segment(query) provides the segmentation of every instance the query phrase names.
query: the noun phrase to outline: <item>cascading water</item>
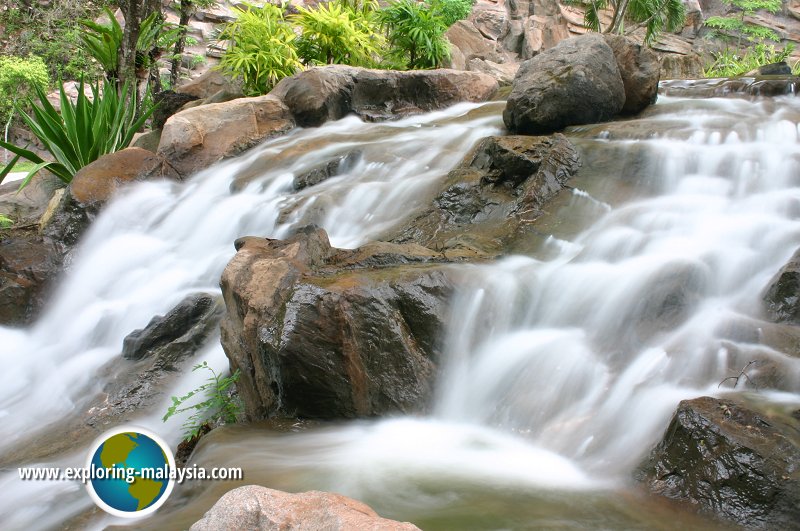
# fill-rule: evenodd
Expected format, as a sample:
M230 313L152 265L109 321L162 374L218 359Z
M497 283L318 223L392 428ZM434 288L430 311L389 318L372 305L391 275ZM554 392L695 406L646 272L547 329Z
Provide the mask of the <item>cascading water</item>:
M800 402L800 361L778 345L762 340L760 292L800 244L800 102L793 100L663 100L642 119L572 130L570 134L583 153L584 168L535 226L541 237L515 243L518 254L491 264L464 266L464 282L456 296L433 416L358 422L279 435L253 426L217 430L197 450L198 465L244 467L246 481L288 490L329 489L363 499L386 516L415 521L424 528L526 528L571 522L577 526L646 527L664 508L617 499L632 470L660 436L679 399L719 393L718 384L756 357L784 372L782 388L760 390L771 400ZM118 353L122 338L193 291L213 289L238 235L283 236L291 227L313 221L327 229L335 246L354 246L380 235L428 198L433 185L478 139L499 131L501 104L466 106L390 124L370 125L349 119L272 141L244 157L209 170L183 186L154 183L139 185L109 207L95 224L47 314L29 331L2 330L0 359L7 369L0 378L4 442L70 411L92 385L91 372ZM53 525L88 507L89 501L59 484L0 500L0 519L22 527ZM211 482L176 488L172 503L147 522L156 529L189 527L231 485ZM345 174L296 193L290 192L292 177L356 148L362 155ZM164 433L156 410L139 422ZM202 355L224 364L219 347L212 346ZM0 477L0 485L14 485L15 470ZM647 506L639 512L631 511L630 504Z

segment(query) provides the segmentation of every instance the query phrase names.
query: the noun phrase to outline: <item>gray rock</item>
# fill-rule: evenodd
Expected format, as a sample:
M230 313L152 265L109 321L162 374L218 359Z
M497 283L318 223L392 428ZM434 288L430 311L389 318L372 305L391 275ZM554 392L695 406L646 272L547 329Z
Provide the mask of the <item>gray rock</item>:
M594 123L611 119L621 111L625 102L625 91L621 76L612 50L600 34L588 34L583 36L569 39L523 63L514 81L503 116L506 125L511 132L527 134L544 134L560 130L569 125Z
M773 321L800 324L800 250L798 250L789 261L776 275L770 282L763 296L767 313Z
M318 184L332 177L339 175L348 171L356 164L361 157L361 153L357 150L335 158L303 174L295 176L293 182L293 186L295 190L301 190Z
M123 341L123 358L137 361L149 356L157 356L174 362L192 354L203 345L207 337L216 329L222 314L222 304L215 296L205 293L199 293L188 296L165 315L153 317L145 328L133 331Z

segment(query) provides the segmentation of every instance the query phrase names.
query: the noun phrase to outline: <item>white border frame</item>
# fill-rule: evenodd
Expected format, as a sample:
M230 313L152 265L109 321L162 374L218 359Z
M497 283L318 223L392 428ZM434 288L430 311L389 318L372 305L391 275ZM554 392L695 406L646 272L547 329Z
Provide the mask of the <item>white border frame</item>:
M133 432L149 437L157 443L165 454L171 471L176 469L174 456L169 446L162 437L146 428L129 424L124 424L106 431L95 439L91 444L86 463L86 468L90 470L94 455L101 445L109 438L122 433ZM113 508L103 501L94 489L91 480L87 480L86 485L87 492L97 506L111 515L123 518L139 518L150 515L160 508L169 497L176 483L175 479L167 478L168 483L166 489L160 498L147 508L133 512L123 511Z

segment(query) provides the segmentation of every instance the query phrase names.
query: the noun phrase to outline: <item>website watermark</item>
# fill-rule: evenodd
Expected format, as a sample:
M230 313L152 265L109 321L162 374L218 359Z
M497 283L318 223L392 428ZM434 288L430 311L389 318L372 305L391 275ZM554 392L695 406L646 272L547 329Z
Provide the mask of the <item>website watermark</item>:
M218 467L208 469L195 465L183 468L172 468L168 466L156 467L146 467L138 469L124 467L98 468L93 465L89 467L30 467L18 468L19 478L24 481L78 481L84 484L93 480L115 479L124 481L129 484L133 484L137 478L152 480L171 480L181 485L184 481L201 480L243 480L243 472L241 468L232 467L228 468Z
M136 518L152 514L166 502L176 484L192 480L243 480L242 468L230 467L203 468L195 464L184 467L177 467L172 450L160 436L144 428L126 425L107 431L95 440L90 447L85 465L81 467L26 467L18 468L19 479L23 481L78 481L85 485L88 494L99 508L117 517Z

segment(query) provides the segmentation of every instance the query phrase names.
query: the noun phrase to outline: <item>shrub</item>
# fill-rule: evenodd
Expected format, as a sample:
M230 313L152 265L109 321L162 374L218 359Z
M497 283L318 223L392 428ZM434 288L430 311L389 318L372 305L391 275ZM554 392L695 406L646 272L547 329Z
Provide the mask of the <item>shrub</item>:
M88 20L80 21L84 28L80 35L84 48L102 67L108 80L117 82L119 75L119 52L123 39L123 29L110 10L105 7L105 12L110 21L108 24L101 24ZM148 69L152 60L150 56L151 51L172 46L179 37L179 29L163 23L159 18L160 13L155 12L141 21L137 43L138 68Z
M162 419L165 422L173 416L183 412L194 411L183 424L185 440L189 440L197 436L206 424L227 423L235 423L241 411L241 404L230 395L231 387L238 381L240 373L238 370L226 377L217 374L205 361L204 362L193 367L192 371L204 369L211 373L206 382L192 391L180 397L173 396L171 405ZM195 396L199 396L203 398L200 402L185 406L187 402Z
M8 142L8 132L15 114L15 108L28 99L36 89L45 90L49 82L48 68L40 57L33 56L26 58L10 56L0 58L0 118L4 126L4 140Z
M781 39L773 30L755 23L745 21L745 16L753 16L757 10L765 10L773 14L779 11L782 6L781 0L722 0L728 6L738 11L738 16L730 16L722 17L718 16L710 17L705 21L705 25L717 30L717 35L727 38L736 37L737 41L737 48L740 47L742 37L751 42L757 43L768 40L777 42Z
M373 13L363 6L351 7L343 2L329 2L308 8L300 7L297 14L290 18L300 28L301 34L297 41L298 54L306 64L346 64L356 66L375 66L385 40L378 32Z
M0 229L5 229L9 228L13 226L13 220L12 220L8 217L2 214L0 214Z
M747 51L741 56L735 52L728 49L712 54L715 61L704 70L705 77L731 77L738 76L764 65L778 62L785 61L794 49L793 45L788 45L782 50L777 50L774 45L759 43Z
M460 20L466 19L471 13L474 4L474 0L438 0L436 3L436 10L443 18L445 23L448 27Z
M77 99L73 104L62 86L60 90L60 112L55 109L41 89L36 90L38 103L32 105L32 115L20 111L25 124L53 157L55 161L46 161L33 152L0 140L0 146L36 164L22 181L20 188L26 186L37 172L46 168L66 183L70 182L78 170L105 154L115 152L128 146L134 135L153 111L153 107L149 107L137 118L136 104L128 104L130 87L126 84L118 94L115 86L106 79L101 89L99 82L91 85L92 97L87 97L84 92L84 81L80 82ZM14 164L10 164L0 174L3 178Z
M242 78L244 94L251 95L265 94L282 78L293 74L302 68L295 46L296 36L291 27L285 20L283 9L271 4L265 4L263 8L248 6L244 9L235 9L238 18L224 27L220 34L220 39L230 41L229 47L223 55L217 68L235 79Z
M419 2L412 0L399 0L392 3L380 12L379 18L388 35L388 41L396 58L404 62L409 69L438 67L443 61L449 58L449 44L444 34L448 27L443 16L439 12L435 3Z

